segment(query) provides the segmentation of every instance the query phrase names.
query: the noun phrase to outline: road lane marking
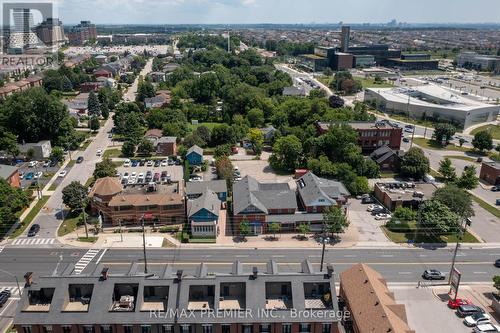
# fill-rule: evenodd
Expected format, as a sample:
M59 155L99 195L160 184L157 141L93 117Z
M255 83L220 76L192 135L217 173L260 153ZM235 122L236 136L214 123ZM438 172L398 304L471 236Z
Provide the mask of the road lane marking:
M100 249L89 249L75 265L74 272L77 275L81 274L81 273L93 259L100 251Z
M101 260L107 251L109 249L104 249L104 250L98 259L97 258L96 265L101 261Z
M404 275L408 275L413 273L411 272L398 272L398 274Z
M473 272L473 274L487 274L487 272Z

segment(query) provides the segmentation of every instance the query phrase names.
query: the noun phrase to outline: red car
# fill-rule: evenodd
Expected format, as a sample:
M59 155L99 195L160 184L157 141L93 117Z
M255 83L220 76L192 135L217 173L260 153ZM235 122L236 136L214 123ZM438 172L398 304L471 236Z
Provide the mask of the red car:
M470 301L466 299L462 299L458 298L454 300L452 299L451 298L448 302L448 307L452 309L457 309L459 306L464 305L472 305L474 304Z

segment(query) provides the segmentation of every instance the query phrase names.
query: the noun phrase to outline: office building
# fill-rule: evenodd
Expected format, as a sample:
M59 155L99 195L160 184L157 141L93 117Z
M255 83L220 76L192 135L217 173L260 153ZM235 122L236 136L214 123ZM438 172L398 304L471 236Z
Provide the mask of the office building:
M35 31L38 37L45 45L50 46L59 46L67 42L67 39L64 32L64 28L61 21L56 18L48 18L35 28Z
M467 98L437 85L429 84L430 85L416 86L409 88L369 88L365 90L364 101L370 104L383 112L401 114L416 119L423 119L423 118L448 121L460 128L466 129L474 125L496 120L500 110L500 106L488 104Z
M438 70L439 66L439 61L432 59L430 54L404 54L399 58L392 58L387 60L386 65L392 67L402 70Z
M96 26L89 21L81 21L79 24L71 28L68 34L69 41L71 45L82 45L91 40L97 40L97 33Z
M6 33L6 41L5 45L9 53L21 53L25 49L36 46L40 46L41 42L36 34L33 32L34 24L33 14L29 8L13 8L12 13L13 23L7 27Z
M341 31L341 51L345 53L347 53L349 50L350 36L350 26L342 26Z
M395 211L399 207L404 207L418 210L421 203L432 198L433 193L438 189L433 183L418 183L394 181L392 182L381 182L375 184L374 193L376 199L391 211Z
M485 71L491 71L496 73L500 73L500 56L484 55L479 54L476 52L462 52L455 58L457 66L461 67Z

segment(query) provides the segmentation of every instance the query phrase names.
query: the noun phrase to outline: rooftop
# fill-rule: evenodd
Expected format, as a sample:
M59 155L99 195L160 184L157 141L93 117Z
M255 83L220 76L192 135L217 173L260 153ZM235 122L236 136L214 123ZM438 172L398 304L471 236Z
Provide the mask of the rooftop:
M392 182L377 183L376 185L381 191L385 193L390 197L392 201L424 200L430 198L436 190L437 188L434 184L428 183L419 183L405 182L396 181Z
M10 177L16 172L18 171L18 169L17 167L8 165L0 164L0 178L5 179L9 178Z
M226 180L210 180L212 181L191 182L187 182L185 191L187 196L194 195L200 195L205 192L206 189L209 189L217 193L227 193L227 184Z

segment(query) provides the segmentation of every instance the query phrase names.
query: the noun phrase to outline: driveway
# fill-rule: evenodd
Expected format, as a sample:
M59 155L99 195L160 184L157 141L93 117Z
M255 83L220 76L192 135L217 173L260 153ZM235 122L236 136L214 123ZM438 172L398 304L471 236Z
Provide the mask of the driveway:
M241 177L244 177L248 175L253 177L261 182L277 182L281 183L285 182L290 184L294 189L295 183L292 175L277 175L274 171L269 165L268 160L246 160L244 161L233 161L233 166L238 167L241 173Z
M348 218L351 224L349 228L354 228L358 235L358 242L365 242L392 243L389 241L380 227L384 225L386 221L378 221L366 210L368 205L361 204L361 201L353 198L348 201L349 203Z

